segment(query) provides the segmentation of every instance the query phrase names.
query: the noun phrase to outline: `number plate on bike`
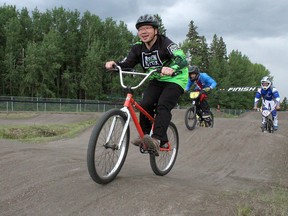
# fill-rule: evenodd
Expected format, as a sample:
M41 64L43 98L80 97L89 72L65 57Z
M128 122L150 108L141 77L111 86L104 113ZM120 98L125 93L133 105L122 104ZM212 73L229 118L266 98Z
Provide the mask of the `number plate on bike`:
M197 98L199 96L199 92L191 92L190 94L190 98L193 99Z
M262 110L262 115L265 117L269 116L270 112L269 110Z

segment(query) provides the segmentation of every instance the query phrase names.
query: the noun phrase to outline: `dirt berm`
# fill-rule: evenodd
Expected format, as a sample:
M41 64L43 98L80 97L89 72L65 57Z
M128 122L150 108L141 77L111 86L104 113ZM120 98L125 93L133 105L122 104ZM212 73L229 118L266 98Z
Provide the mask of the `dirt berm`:
M99 185L92 181L88 173L86 163L86 156L87 144L93 127L89 128L74 138L44 143L24 143L8 140L0 140L0 211L2 216L18 215L41 216L39 215L52 216L81 215L85 216L120 215L137 215L141 216L162 215L188 216L193 215L201 216L222 215L237 215L237 209L243 203L243 193L262 190L273 185L288 189L288 113L279 112L279 131L273 134L264 133L260 132L260 113L254 112L246 113L238 118L215 118L215 128L197 128L193 131L187 130L184 124L184 110L173 110L173 122L177 125L180 136L180 147L178 157L175 165L170 173L163 177L156 176L151 169L147 155L142 155L137 148L131 145L124 166L116 179L108 185ZM40 114L31 118L14 120L0 119L0 124L33 124L68 123L93 118L97 114L73 114Z

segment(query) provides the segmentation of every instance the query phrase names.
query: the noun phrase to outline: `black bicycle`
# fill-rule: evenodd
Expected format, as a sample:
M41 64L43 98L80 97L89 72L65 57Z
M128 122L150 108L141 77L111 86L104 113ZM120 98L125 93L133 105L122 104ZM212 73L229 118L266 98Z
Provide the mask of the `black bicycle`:
M185 124L187 128L187 129L191 130L195 129L196 125L197 125L200 127L208 127L212 128L214 125L214 116L210 109L208 118L207 115L204 119L203 116L203 111L200 106L200 102L199 98L201 94L199 91L195 91L197 92L191 92L190 95L189 95L192 100L192 104L191 107L188 108L185 113Z
M272 111L275 110L276 106L276 104L272 104L272 107L271 104L265 105L265 104L264 102L263 106L269 108L267 109L262 109L261 113L262 115L265 119L265 127L261 127L262 132L265 132L266 131L270 133L274 133L274 127L273 120Z

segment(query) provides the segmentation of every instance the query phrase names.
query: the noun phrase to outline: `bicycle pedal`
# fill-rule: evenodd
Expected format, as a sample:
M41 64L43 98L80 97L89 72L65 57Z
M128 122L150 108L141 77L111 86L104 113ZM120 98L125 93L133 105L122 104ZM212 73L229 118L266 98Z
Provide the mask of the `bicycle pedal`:
M144 145L142 143L139 147L139 149L142 154L146 154L150 152L145 148L144 149Z

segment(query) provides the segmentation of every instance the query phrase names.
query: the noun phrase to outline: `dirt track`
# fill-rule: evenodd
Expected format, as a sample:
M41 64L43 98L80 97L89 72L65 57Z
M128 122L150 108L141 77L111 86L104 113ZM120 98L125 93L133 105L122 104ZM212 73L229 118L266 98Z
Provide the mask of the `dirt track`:
M175 166L167 176L161 177L154 175L151 169L147 155L141 155L136 147L131 145L125 164L115 181L105 186L94 183L89 176L86 165L86 155L87 145L92 128L88 129L75 138L39 144L29 144L6 140L0 140L0 194L0 209L1 215L66 215L95 215L100 216L105 215L175 215L180 216L185 215L235 215L235 209L239 200L238 192L261 188L273 184L288 187L288 132L288 113L279 112L279 132L272 134L260 132L260 114L255 112L247 113L242 117L233 119L216 118L214 129L206 128L197 128L193 131L188 131L184 124L183 118L185 110L173 110L173 122L177 125L180 136L180 150ZM31 119L21 120L6 120L0 119L0 124L35 124L73 122L94 117L89 115L57 114L42 114Z

